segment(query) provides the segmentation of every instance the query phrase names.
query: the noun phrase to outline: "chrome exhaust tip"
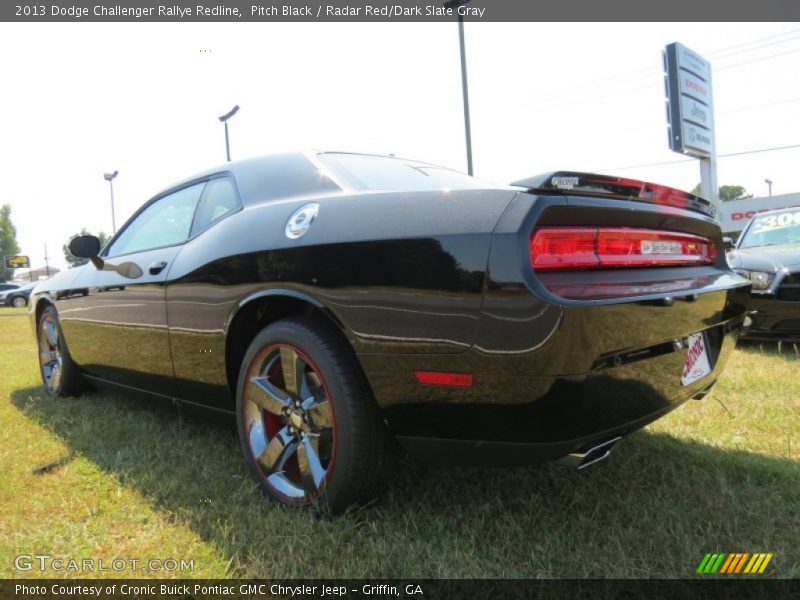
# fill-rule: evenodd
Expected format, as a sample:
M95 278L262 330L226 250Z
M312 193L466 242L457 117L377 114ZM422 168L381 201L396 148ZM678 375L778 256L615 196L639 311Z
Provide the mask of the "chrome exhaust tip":
M611 451L618 441L622 439L622 436L617 436L596 445L592 446L587 449L572 453L559 460L560 463L570 467L582 470L587 468L606 459L610 455Z

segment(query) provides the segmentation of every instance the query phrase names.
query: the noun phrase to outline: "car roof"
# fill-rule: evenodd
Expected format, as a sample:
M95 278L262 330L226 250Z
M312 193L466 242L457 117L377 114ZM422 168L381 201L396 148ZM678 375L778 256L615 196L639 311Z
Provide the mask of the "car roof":
M291 182L293 178L308 177L309 173L322 172L339 187L335 190L330 190L329 194L358 193L362 190L355 188L346 180L330 169L328 165L319 160L319 155L332 154L344 154L385 158L413 162L424 165L439 166L422 161L390 155L354 152L341 150L324 150L312 149L265 155L223 163L190 176L160 191L155 197L163 195L197 181L227 173L234 174L243 201L246 205L255 198L263 198L265 189L272 190L271 199L307 195L309 186ZM313 195L325 195L325 191L321 193Z

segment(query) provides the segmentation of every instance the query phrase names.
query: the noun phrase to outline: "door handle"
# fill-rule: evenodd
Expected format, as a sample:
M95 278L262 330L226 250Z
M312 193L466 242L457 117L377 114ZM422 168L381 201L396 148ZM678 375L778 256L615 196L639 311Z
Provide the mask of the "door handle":
M149 270L150 275L156 275L160 273L167 265L167 261L157 261L150 265Z

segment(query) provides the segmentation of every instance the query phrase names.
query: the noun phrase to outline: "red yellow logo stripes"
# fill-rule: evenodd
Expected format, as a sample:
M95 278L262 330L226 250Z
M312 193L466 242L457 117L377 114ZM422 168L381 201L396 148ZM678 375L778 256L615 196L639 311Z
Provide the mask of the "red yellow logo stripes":
M697 569L697 574L760 574L764 572L773 557L773 553L710 553L705 555Z

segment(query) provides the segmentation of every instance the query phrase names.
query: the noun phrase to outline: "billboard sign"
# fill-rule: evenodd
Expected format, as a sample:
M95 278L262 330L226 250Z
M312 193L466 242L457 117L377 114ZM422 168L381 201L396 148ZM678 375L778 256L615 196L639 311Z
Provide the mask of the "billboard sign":
M29 257L24 255L12 255L4 257L5 263L5 268L11 269L30 268L30 264Z
M766 197L762 197L727 201L719 204L719 220L723 232L737 232L742 231L752 217L759 213L772 210L795 207L800 207L800 193L793 193Z
M678 42L666 46L664 53L664 66L667 102L667 112L669 139L669 146L674 151L697 157L708 157L714 155L714 134L713 105L710 63Z

